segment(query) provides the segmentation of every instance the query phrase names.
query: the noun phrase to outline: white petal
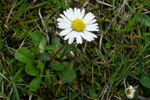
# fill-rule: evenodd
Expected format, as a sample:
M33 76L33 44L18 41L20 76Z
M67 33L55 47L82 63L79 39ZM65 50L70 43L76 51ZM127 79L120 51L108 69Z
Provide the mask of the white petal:
M59 22L64 21L63 18L58 18L57 21Z
M66 29L62 31L61 31L59 35L61 36L65 36L66 35L72 31L72 28L68 28Z
M99 28L97 23L94 24L86 25L85 30L92 31L99 31Z
M87 22L92 20L95 16L90 12L88 14L87 13L83 19L83 21L86 25Z
M94 37L90 35L88 31L83 31L84 34L90 38L90 41L94 40Z
M85 23L89 25L95 23L96 21L96 19L94 19L92 20L87 23Z
M94 23L96 24L89 24L85 26L88 28L93 27L91 28L98 27L98 23Z
M72 9L73 8L69 8L68 12L74 21L75 17L74 19L74 13Z
M77 37L79 33L78 32L73 30L74 34L73 33L74 37Z
M88 41L91 41L90 37L88 35L84 35L86 34L82 32L80 34L82 37L83 38Z
M79 15L79 19L81 19L82 20L84 16L85 12L85 10L84 8L81 12L80 17Z
M95 24L86 25L91 27L94 26L92 27L98 26L98 23L93 23Z
M74 40L74 36L73 35L69 38L68 43L71 44L72 44Z
M79 20L80 14L80 9L77 9L77 17Z
M90 15L92 16L88 18L85 22L85 24L86 24L93 20L95 16Z
M71 25L70 24L62 23L58 23L58 27L61 29L71 28Z
M71 32L64 37L64 40L66 40L72 37L74 33L73 31Z
M60 15L66 22L70 23L71 21L67 19L64 15L60 14Z
M68 14L68 9L67 11L63 11L64 15L71 21L73 21L73 19L69 13Z
M83 31L86 33L91 37L96 38L98 37L94 34L88 31Z
M99 31L99 28L97 27L85 27L85 29L83 30L90 31Z
M70 22L68 22L62 18L58 18L57 21L60 23L66 23L67 25L67 23L71 24L71 20Z
M82 44L82 39L79 33L76 38L77 44Z
M74 18L77 19L77 8L74 8Z

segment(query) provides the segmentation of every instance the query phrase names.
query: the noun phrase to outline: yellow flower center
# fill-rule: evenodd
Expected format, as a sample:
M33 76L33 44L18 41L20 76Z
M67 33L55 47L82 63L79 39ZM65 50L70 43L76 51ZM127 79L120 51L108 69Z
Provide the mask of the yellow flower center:
M72 26L73 30L80 32L84 30L85 28L85 24L82 20L78 19L77 19L72 22Z

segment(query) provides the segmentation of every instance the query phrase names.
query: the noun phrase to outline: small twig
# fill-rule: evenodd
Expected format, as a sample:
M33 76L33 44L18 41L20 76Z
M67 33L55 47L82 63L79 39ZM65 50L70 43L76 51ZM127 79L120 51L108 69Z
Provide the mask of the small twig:
M92 73L92 84L94 84L94 73ZM93 66L92 68L92 72L94 72Z
M11 88L11 90L9 94L11 96L13 92L13 88Z
M102 90L103 91L101 91L97 94L101 94L97 97L100 98L101 96L101 100L103 100L105 94L109 86L108 85L110 84L106 83Z
M1 99L2 97L2 100L5 98L9 98L6 96L0 96Z
M93 100L94 99L84 93L81 93L89 99Z
M103 37L104 34L102 34L99 41L99 49L101 50Z
M149 98L141 97L143 96L138 95L138 98L142 100L150 100Z
M16 4L16 2L15 2L8 15L5 23L8 24L10 16Z
M39 15L42 23L45 28L45 22L44 24L43 18L41 14L41 8L39 8ZM45 30L47 34L47 26L45 29Z
M33 95L29 95L29 100L32 100Z
M1 93L4 94L4 81L2 81L1 84Z
M55 54L51 57L50 61L52 61L57 55L68 43L67 41Z
M0 76L7 80L9 82L10 82L8 78L6 77L1 73L0 72Z
M4 65L4 66L8 72L8 73L11 77L11 74L4 60L4 57L2 53L0 53L0 57ZM10 80L10 79L9 78L9 80Z
M127 3L128 0L124 0L120 8L118 9L119 13L120 13L123 8L124 8Z
M107 3L100 1L96 0L97 2L110 7L112 7L114 6Z
M115 88L110 96L108 100L111 100L111 98L117 89L118 88Z
M76 81L74 82L79 92L81 91L78 86ZM83 95L83 93L81 93L81 96L82 100L84 100Z
M39 8L39 15L42 23L45 29L45 32L47 32L43 34L47 37L46 38L49 45L49 37L47 33L48 32L47 27L45 28L46 25L45 24L43 18L41 14L41 10L40 12L41 8Z

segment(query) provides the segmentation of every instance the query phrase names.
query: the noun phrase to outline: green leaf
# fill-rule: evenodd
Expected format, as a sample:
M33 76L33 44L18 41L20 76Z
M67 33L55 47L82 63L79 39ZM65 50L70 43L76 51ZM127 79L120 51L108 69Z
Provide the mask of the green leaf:
M65 47L64 52L64 54L67 54L71 52L71 51L74 52L75 52L76 49L75 44L69 44Z
M80 2L80 0L73 0L76 2Z
M41 80L41 78L34 78L30 83L29 85L29 89L32 91L36 91L38 88L40 84Z
M48 50L49 54L51 54L51 55L55 53L56 51L53 45L49 45L45 47L45 50Z
M65 82L72 82L75 78L76 80L76 74L74 70L69 67L65 66L65 68L63 70L59 71L57 71L58 74L62 81L63 80Z
M93 89L90 88L89 92L90 96L90 97L94 98L98 97L98 96Z
M142 77L140 81L140 83L144 86L148 88L150 88L150 78L148 77Z
M11 81L7 84L7 88L5 89L9 89L8 88L12 83L16 81L16 79L19 75L24 69L24 66L21 66L18 71L17 71L13 77L11 75Z
M15 80L15 82L22 82L23 81L22 77L17 77Z
M150 32L146 32L148 33L142 33L142 36L149 38L150 38Z
M55 61L51 61L50 66L55 70L63 70L65 66L64 65L59 63L60 62Z
M38 30L37 30L33 32L31 37L32 39L33 44L37 47L38 47L39 51L42 52L45 50L46 43L46 39L44 35Z
M50 84L58 82L57 78L54 76L53 75L49 69L46 69L45 72L46 76L45 74L45 78L44 82L47 82L45 83Z
M39 70L35 68L36 67L31 64L33 63L28 63L25 68L25 70L28 74L32 76L36 76L39 72Z
M42 73L44 69L44 65L39 59L37 67Z
M50 55L48 52L43 52L39 54L39 60L41 61L45 61L49 60L51 56Z
M52 45L50 45L46 46L46 50L48 50L51 55L52 55L58 51L62 46L62 44L60 42L60 38L52 38ZM56 57L58 58L61 57L62 54L64 50L63 48L57 55Z
M106 47L108 50L111 46L110 43L106 43Z
M150 17L146 15L140 15L138 19L138 20L141 24L146 26L149 27L150 27Z
M27 49L23 47L24 48L20 48L16 51L15 56L15 58L20 61L26 63L34 63L35 61L30 53Z

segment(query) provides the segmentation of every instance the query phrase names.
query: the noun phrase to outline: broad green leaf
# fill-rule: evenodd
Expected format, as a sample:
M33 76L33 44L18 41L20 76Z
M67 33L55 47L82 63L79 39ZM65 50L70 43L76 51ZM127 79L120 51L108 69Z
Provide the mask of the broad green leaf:
M41 61L45 61L49 60L51 56L50 55L48 52L43 52L39 54L39 60Z
M29 89L32 91L36 91L38 88L40 84L41 80L41 78L34 78L30 83L29 85Z
M64 69L64 65L59 63L60 62L55 61L51 61L50 66L55 70L63 70Z
M60 43L60 38L52 38L52 44L55 48L55 52L56 51L63 45Z
M15 58L20 61L26 63L34 63L35 61L33 58L33 57L27 49L23 47L24 48L20 48L16 51L15 56Z
M93 89L90 88L89 92L90 96L90 97L94 98L98 97L98 96Z
M44 69L44 65L39 59L37 67L40 71L41 72L43 72Z
M49 50L48 51L51 55L55 53L56 51L54 46L53 45L49 45L45 47L45 50Z
M45 48L46 44L46 40L45 36L39 31L37 30L33 32L31 37L32 39L33 44L37 47L38 47L40 52L43 52Z
M148 27L150 27L150 17L146 15L140 15L138 19L140 23Z
M50 45L46 46L46 50L48 50L51 55L52 55L58 51L62 46L62 44L60 42L60 38L52 38L52 45ZM61 57L62 54L64 50L63 48L57 55L56 57L59 57L57 58Z
M76 49L75 44L69 44L65 47L64 52L64 53L68 53L69 52L70 54L71 50L73 52L75 52Z
M142 77L140 81L140 83L144 86L148 88L150 88L150 78L148 77Z
M49 84L55 83L58 82L57 78L54 76L52 76L51 71L48 69L46 69L45 72L46 76L45 74L45 78L44 82L45 82Z
M63 80L65 82L72 82L75 78L76 80L76 74L74 70L69 67L65 66L65 68L63 70L59 71L57 71L58 74L62 81Z
M28 74L32 76L36 76L39 72L39 71L36 67L31 64L33 63L28 63L25 68L25 70Z

